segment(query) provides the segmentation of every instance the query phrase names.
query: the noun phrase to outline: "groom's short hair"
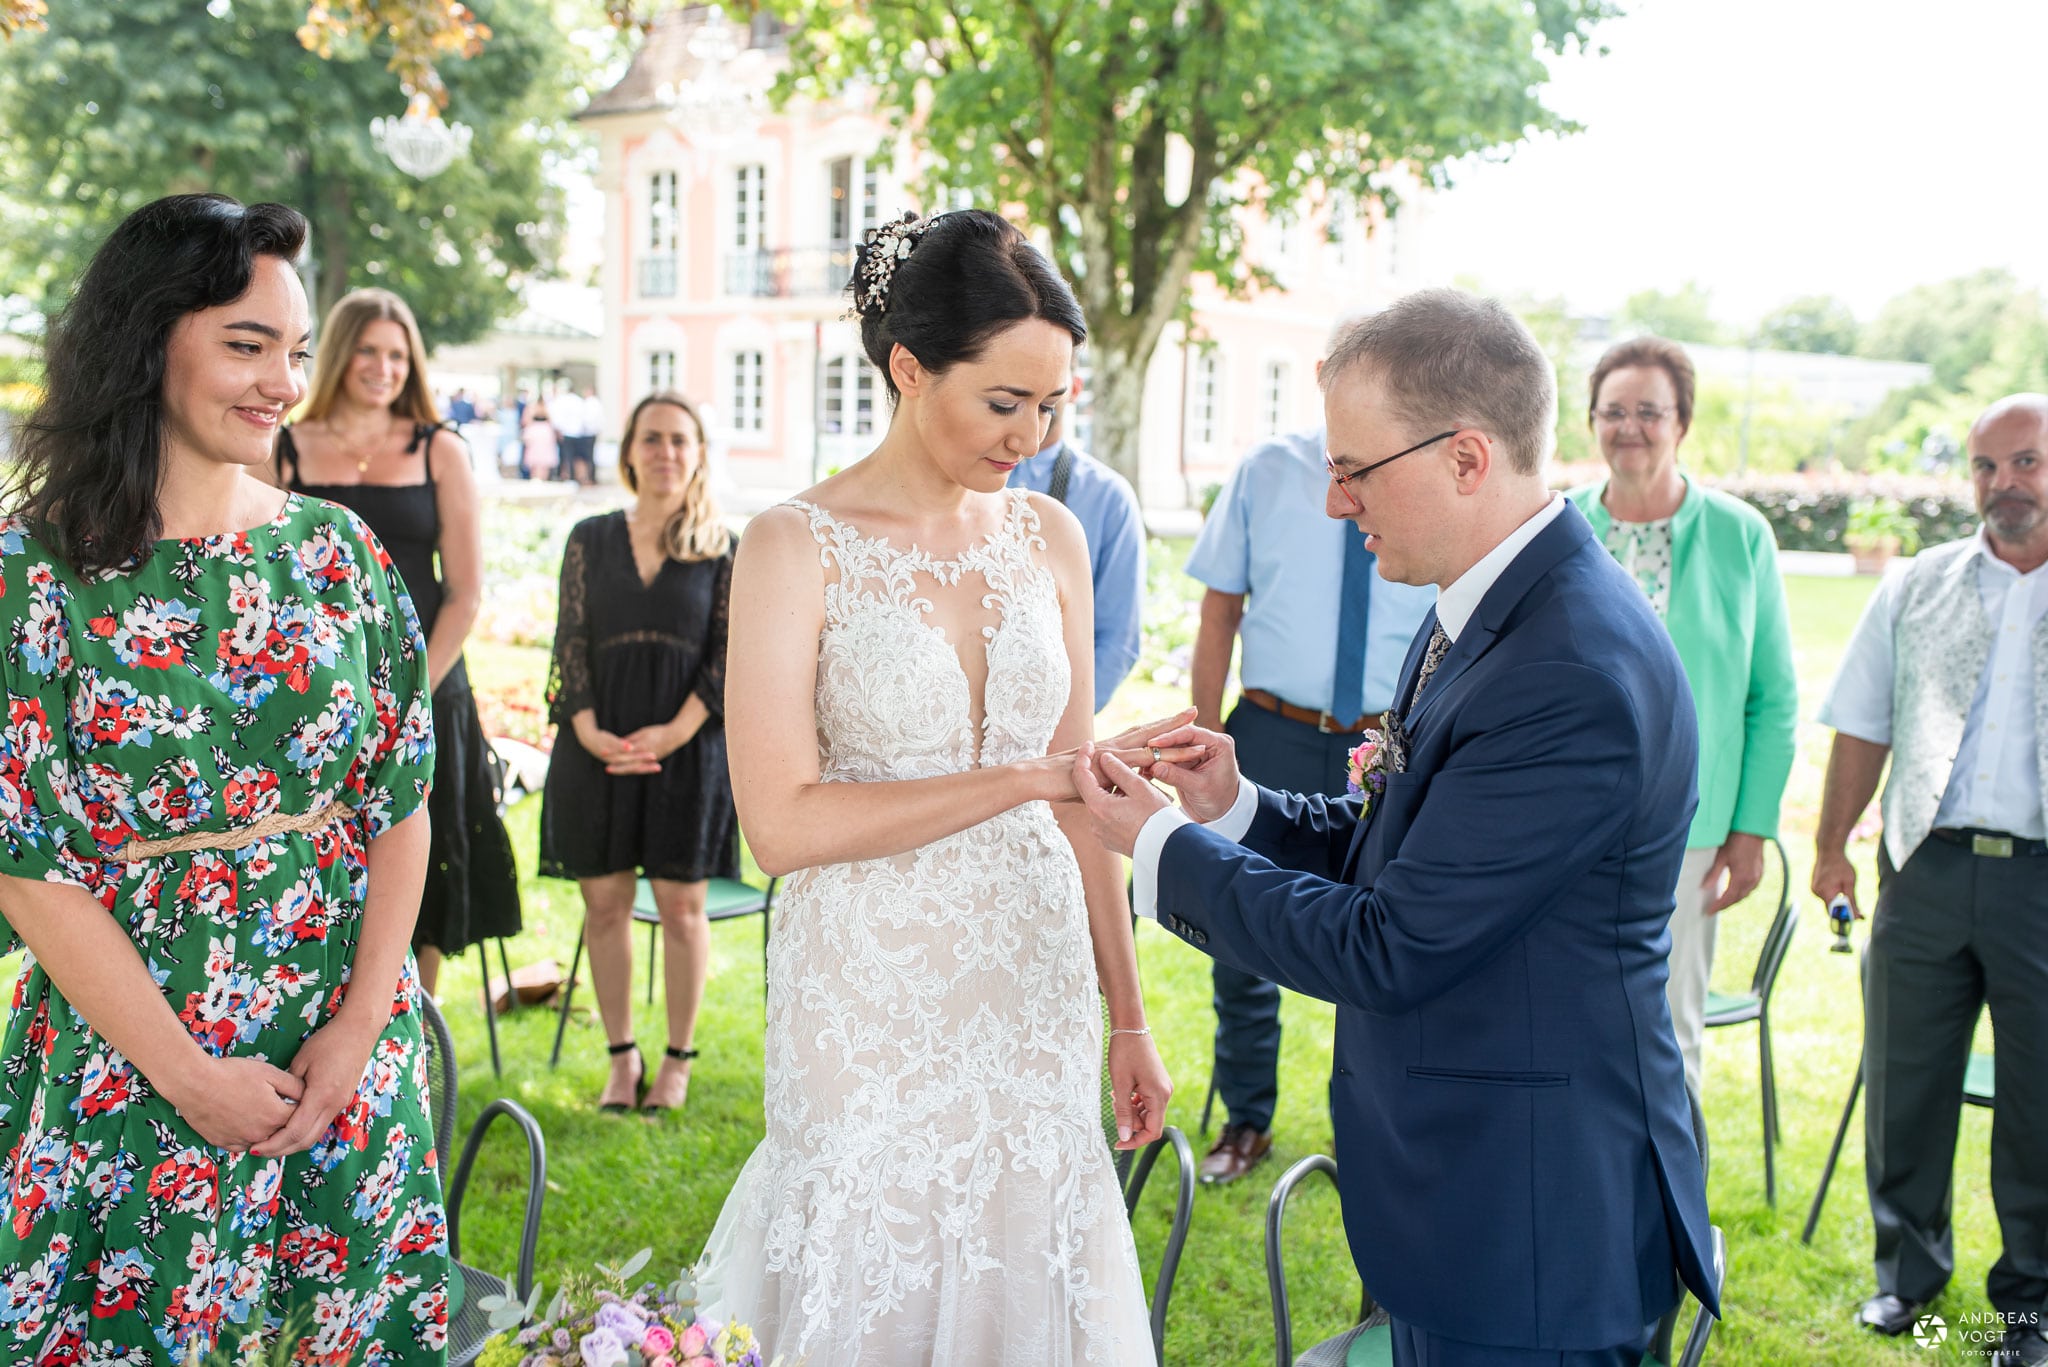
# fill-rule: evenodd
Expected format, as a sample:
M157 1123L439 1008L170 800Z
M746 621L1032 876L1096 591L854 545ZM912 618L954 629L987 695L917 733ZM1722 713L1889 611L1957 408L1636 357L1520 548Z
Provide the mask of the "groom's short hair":
M1417 432L1440 429L1449 423L1479 428L1503 443L1510 467L1524 475L1538 474L1550 449L1556 423L1556 385L1553 364L1524 324L1501 302L1445 287L1408 294L1382 311L1340 326L1321 368L1320 383L1326 393L1344 373L1357 367L1380 381L1398 419Z

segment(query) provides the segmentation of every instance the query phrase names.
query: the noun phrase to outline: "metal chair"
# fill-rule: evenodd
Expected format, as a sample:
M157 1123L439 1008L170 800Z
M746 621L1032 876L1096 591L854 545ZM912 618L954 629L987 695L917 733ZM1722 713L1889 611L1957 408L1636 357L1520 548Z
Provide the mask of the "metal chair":
M1756 1021L1758 1029L1764 1163L1767 1203L1775 1205L1774 1145L1781 1138L1769 1015L1771 995L1800 918L1790 894L1789 863L1782 843L1774 837L1769 843L1777 852L1781 872L1780 895L1777 910L1761 947L1748 993L1731 994L1709 991L1705 1002L1704 1025L1709 1029Z
M1861 1092L1864 1076L1861 1057L1801 1236L1801 1243L1810 1245ZM1993 1055L1973 1052L1966 1066L1963 1094L1964 1104L1987 1109L1995 1108L1995 1064Z
M763 979L765 985L767 968L767 939L772 930L773 905L780 880L771 878L764 890L737 880L715 878L707 881L706 918L713 924L759 913L763 919ZM652 1004L658 972L659 915L650 883L644 879L638 881L632 919L648 926L649 941L646 1001ZM558 1066L584 947L584 928L580 928L567 979L564 984L549 1067Z
M1315 1172L1326 1173L1333 1185L1338 1181L1335 1161L1327 1155L1313 1154L1296 1161L1278 1180L1269 1199L1265 1225L1266 1270L1274 1319L1276 1367L1392 1367L1391 1319L1364 1287L1356 1324L1342 1333L1312 1346L1299 1357L1293 1356L1293 1338L1282 1251L1282 1237L1288 1200L1297 1186ZM1700 1367L1717 1318L1702 1304L1696 1312L1681 1354L1675 1361L1669 1353L1683 1301L1664 1316L1642 1367ZM1707 1161L1707 1140L1703 1113L1697 1097L1689 1094L1692 1122L1704 1173ZM1715 1225L1711 1231L1716 1286L1725 1286L1726 1247L1723 1232Z
M1116 1150L1115 1162L1128 1216L1134 1213L1147 1180L1161 1152L1170 1145L1174 1153L1177 1176L1173 1216L1161 1254L1150 1297L1150 1319L1156 1362L1163 1367L1165 1324L1173 1286L1191 1222L1196 1186L1196 1161L1190 1142L1176 1126L1165 1126L1161 1136L1140 1150Z
M465 1367L476 1360L495 1333L478 1303L482 1297L515 1293L523 1300L533 1293L535 1257L546 1185L545 1144L539 1125L525 1109L509 1099L499 1098L487 1104L470 1130L445 1194L449 1251L453 1275L461 1279L461 1299L448 1327L448 1358L453 1367ZM459 1213L479 1147L491 1123L502 1115L520 1129L529 1154L525 1207L515 1282L510 1286L498 1277L461 1262ZM427 1047L431 1116L437 1151L444 1161L453 1147L457 1101L457 1071L452 1039L439 1009L422 993L423 1034Z

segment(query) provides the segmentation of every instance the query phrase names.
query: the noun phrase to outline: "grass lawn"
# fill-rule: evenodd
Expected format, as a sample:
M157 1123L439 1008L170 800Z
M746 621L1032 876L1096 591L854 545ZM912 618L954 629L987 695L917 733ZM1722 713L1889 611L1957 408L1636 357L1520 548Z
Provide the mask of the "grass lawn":
M1860 1049L1860 1007L1851 958L1830 954L1824 914L1804 892L1829 733L1806 721L1787 799L1784 832L1803 921L1773 999L1783 1133L1775 1210L1764 1201L1755 1029L1743 1027L1709 1033L1705 1102L1712 1136L1711 1211L1729 1238L1730 1271L1711 1361L1733 1364L1836 1364L1962 1360L1956 1334L1938 1351L1873 1339L1852 1327L1851 1312L1872 1287L1860 1124L1852 1130L1812 1249L1797 1240ZM539 1264L546 1284L651 1245L659 1268L693 1260L761 1129L761 924L751 919L714 927L714 966L697 1040L701 1050L687 1111L660 1121L597 1115L592 1105L606 1070L602 1031L581 990L559 1070L546 1067L554 1012L530 1008L500 1020L505 1076L490 1070L475 955L445 972L442 991L460 1055L463 1124L494 1096L511 1095L536 1114L548 1136L551 1181ZM1201 1191L1169 1318L1167 1360L1199 1365L1270 1361L1272 1340L1261 1250L1264 1203L1274 1178L1298 1156L1332 1148L1326 1099L1333 1008L1288 995L1274 1160L1236 1187ZM1195 1142L1213 1035L1208 959L1146 922L1137 939L1152 1023L1179 1088L1169 1115ZM1318 1181L1301 1190L1291 1208L1289 1260L1297 1346L1346 1326L1359 1298L1332 1188ZM1988 1113L1963 1115L1956 1176L1957 1279L1937 1309L1950 1319L1987 1310L1982 1278L1999 1245L1988 1189ZM1813 715L1874 580L1794 579L1789 583L1805 718ZM524 1169L509 1131L489 1146L466 1200L462 1224L467 1260L509 1271L518 1237L515 1189ZM566 966L581 915L574 885L528 878L523 885L526 932L510 945L515 964L551 955ZM1757 897L1725 914L1715 981L1724 991L1745 989L1777 896L1774 871ZM532 648L477 644L468 657L478 681L541 692L546 654ZM1112 726L1180 705L1181 689L1133 679L1104 720ZM1149 1274L1165 1231L1166 1185L1155 1184L1137 1221L1138 1248ZM538 799L515 807L509 821L524 869L534 867ZM661 1015L644 1009L637 1033L651 1059L663 1044ZM1871 843L1861 841L1865 895L1874 895Z

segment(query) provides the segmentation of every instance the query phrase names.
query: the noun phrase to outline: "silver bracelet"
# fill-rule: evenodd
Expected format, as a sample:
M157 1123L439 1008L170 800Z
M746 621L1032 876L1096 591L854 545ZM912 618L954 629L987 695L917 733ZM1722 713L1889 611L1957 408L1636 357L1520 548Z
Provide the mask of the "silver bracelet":
M1109 1033L1112 1038L1119 1035L1148 1036L1152 1033L1148 1026L1139 1028L1112 1028Z

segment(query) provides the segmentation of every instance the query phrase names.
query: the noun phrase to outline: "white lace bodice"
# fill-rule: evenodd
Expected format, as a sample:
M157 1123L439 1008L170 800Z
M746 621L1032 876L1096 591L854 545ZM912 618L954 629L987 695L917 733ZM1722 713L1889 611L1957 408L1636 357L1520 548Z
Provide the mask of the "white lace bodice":
M1143 1292L1101 1119L1101 1007L1078 865L1046 802L1029 803L903 854L799 870L784 883L770 940L762 1143L744 1169L707 1245L699 1286L710 1312L753 1325L770 1353L804 1357L811 1367L919 1367L923 1364L1145 1364L1153 1361ZM1058 596L1028 494L1014 491L1000 528L950 562L861 533L817 506L802 502L828 572L815 701L822 772L827 781L882 782L930 777L1045 754L1072 684Z
M792 501L809 519L828 573L816 700L824 778L859 781L928 777L1045 754L1067 701L1072 676L1064 647L1056 583L1037 555L1045 546L1026 492L1013 490L1003 526L953 560L939 560L919 548L899 549L882 538L865 536L814 504ZM980 580L980 607L995 618L981 627L987 667L982 706L977 710L957 645L932 619L935 594L970 592Z

